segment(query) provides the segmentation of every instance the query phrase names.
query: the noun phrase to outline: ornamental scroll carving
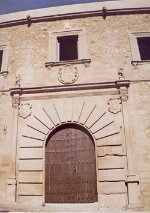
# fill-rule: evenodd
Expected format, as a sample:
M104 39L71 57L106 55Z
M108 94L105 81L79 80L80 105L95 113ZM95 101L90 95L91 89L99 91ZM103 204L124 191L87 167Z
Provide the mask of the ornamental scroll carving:
M31 115L32 111L32 105L29 103L22 103L21 105L20 103L19 110L19 116L25 119L29 116Z
M109 106L108 111L112 113L117 114L119 112L121 112L121 102L120 98L111 98L110 100L109 98L108 104Z
M70 64L66 64L66 65L60 68L58 72L58 79L61 83L66 84L72 84L77 81L79 74L78 76L78 71L77 67Z

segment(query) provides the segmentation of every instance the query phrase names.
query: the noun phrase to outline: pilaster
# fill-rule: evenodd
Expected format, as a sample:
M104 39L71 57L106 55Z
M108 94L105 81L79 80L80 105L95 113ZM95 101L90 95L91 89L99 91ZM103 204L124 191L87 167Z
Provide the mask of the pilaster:
M126 149L127 155L127 175L126 180L128 191L128 199L127 210L137 210L141 209L140 198L139 179L138 175L136 175L134 170L133 153L132 143L131 130L129 117L128 104L128 92L126 87L121 87L119 90L120 96L122 103L122 109L124 126L125 138Z
M11 202L15 202L16 200L16 168L16 158L17 142L17 138L18 120L18 107L20 102L18 93L13 97L12 101L13 113L13 134L11 148L11 155L10 168L9 177L7 181L7 201Z

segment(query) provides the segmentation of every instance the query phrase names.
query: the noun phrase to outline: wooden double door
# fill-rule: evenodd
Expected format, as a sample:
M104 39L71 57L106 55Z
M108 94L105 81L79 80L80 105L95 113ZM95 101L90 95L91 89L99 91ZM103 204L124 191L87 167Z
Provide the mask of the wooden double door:
M82 127L78 125L68 124L62 126L55 130L48 141L46 145L45 157L46 161L45 170L45 202L48 203L92 203L97 201L97 189L96 166L95 149L94 142L90 134Z

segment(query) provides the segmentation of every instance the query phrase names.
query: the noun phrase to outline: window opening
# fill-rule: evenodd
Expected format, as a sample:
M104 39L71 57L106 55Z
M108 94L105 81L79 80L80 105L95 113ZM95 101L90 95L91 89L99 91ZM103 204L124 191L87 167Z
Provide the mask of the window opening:
M78 41L78 35L74 35L72 36L67 36L57 37L57 38L59 45L59 61L72 60L77 60L78 58L78 46L77 48L78 44L77 45Z
M140 54L141 60L150 60L150 37L138 37L137 40Z
M2 64L3 52L3 50L0 50L0 70L1 72Z

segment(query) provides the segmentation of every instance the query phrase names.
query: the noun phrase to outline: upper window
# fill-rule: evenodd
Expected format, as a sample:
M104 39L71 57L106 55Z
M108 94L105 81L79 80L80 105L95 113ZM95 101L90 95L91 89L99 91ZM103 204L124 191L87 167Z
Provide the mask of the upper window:
M57 62L71 60L76 60L87 59L86 42L86 36L85 29L83 28L81 29L70 29L59 31L50 31L49 34L49 49L48 62Z
M132 60L133 58L132 62L143 63L150 62L150 32L129 32L130 46L131 44Z
M59 55L59 61L72 60L77 60L78 58L78 35L73 35L69 36L62 36L57 38L58 42L59 50L58 49Z
M139 37L137 38L139 50L140 54L141 60L150 60L150 37Z
M0 43L0 72L3 72L8 70L8 62L9 48L9 43L8 42L6 43Z
M1 72L2 64L3 52L3 50L0 50L0 70Z

